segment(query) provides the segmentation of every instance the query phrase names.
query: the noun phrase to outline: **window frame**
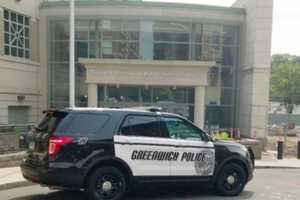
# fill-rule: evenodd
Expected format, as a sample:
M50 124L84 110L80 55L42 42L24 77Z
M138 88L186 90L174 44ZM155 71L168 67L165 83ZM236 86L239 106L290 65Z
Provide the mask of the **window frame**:
M70 128L76 119L77 120L82 115L92 115L97 116L101 115L102 116L106 116L107 118L104 123L100 126L92 133L85 133L85 136L97 136L99 135L99 131L103 130L103 129L111 119L111 115L104 113L99 114L101 113L83 112L77 112L79 113L74 112L70 112L65 120L62 125L62 127L57 126L57 129L59 128L63 130L57 130L54 133L55 135L60 136L74 136L77 134L81 134L83 133L79 133L73 134L75 133L70 134L69 131ZM69 132L68 133L68 134L65 133Z
M131 137L135 137L152 138L161 138L168 139L169 137L168 135L162 132L162 121L161 121L159 116L155 115L147 114L128 114L124 116L120 124L118 131L118 135L122 136ZM151 117L156 119L158 123L159 127L158 128L158 133L159 137L144 136L140 135L126 135L122 133L122 129L128 117L133 117L131 116L140 117Z
M202 136L198 137L202 140L199 141L206 142L210 142L211 140L209 138L208 134L204 131L198 127L193 124L193 123L186 119L180 117L174 116L163 116L159 117L161 118L161 123L164 127L164 130L168 132L167 133L169 139L181 140L188 141L192 141L190 140L189 140L181 138L172 138L169 131L168 127L166 123L165 118L168 118L180 120L189 125L193 128L199 131L199 133L203 134L203 135L204 138L200 137Z
M3 47L4 55L21 58L24 59L31 59L31 49L30 40L31 42L30 34L31 30L30 23L30 17L26 15L4 8L3 17ZM15 15L15 20L12 20L10 16ZM13 48L17 52L13 53L12 52ZM6 30L6 23L8 27L8 30ZM21 23L19 19L22 19L22 23Z

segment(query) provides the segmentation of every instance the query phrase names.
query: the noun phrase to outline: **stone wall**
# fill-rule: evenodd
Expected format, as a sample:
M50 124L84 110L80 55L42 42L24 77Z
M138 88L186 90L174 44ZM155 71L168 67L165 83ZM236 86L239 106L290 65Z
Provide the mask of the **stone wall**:
M0 154L1 154L13 151L19 150L19 139L18 135L14 134L15 133L11 133L7 132L9 133L0 133Z

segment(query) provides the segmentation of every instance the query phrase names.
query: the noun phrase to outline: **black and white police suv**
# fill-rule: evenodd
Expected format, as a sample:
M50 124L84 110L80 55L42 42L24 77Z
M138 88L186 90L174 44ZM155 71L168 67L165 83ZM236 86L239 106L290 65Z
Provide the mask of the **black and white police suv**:
M148 182L154 183L187 182L199 183L204 182L212 183L220 194L229 196L238 195L253 177L254 161L252 152L244 146L236 143L216 141L212 140L207 134L187 120L178 115L160 112L154 109L123 109L76 108L72 109L46 111L44 119L33 131L30 141L28 154L21 164L21 169L24 177L30 181L51 187L65 189L85 189L92 200L115 200L122 199L126 192L136 184Z

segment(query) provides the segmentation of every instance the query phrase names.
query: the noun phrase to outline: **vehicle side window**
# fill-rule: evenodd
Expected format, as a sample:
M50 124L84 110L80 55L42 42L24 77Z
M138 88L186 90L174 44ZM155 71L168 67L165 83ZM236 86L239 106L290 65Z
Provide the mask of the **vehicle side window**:
M121 128L121 133L122 135L133 136L155 137L161 137L160 131L159 130L160 124L157 118L152 116L147 116L129 115L131 116L127 116Z
M109 116L107 115L101 114L83 113L79 113L81 114L77 114L69 115L64 121L64 122L59 125L56 131L57 134L64 135L69 135L82 134L86 135L97 134L105 124L109 118Z
M187 121L184 120L179 118L171 117L165 117L163 118L169 133L169 136L174 139L194 140L199 140L206 141L208 140L207 137L204 132L203 132L199 129Z

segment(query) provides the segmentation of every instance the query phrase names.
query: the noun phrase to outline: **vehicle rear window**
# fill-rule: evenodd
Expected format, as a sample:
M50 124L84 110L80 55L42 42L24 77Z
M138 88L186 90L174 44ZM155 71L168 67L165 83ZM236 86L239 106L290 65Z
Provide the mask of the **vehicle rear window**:
M88 135L95 134L99 133L104 126L108 120L109 119L109 115L102 114L84 113L72 114L68 116L64 119L63 123L60 124L55 132L55 134L60 135Z

